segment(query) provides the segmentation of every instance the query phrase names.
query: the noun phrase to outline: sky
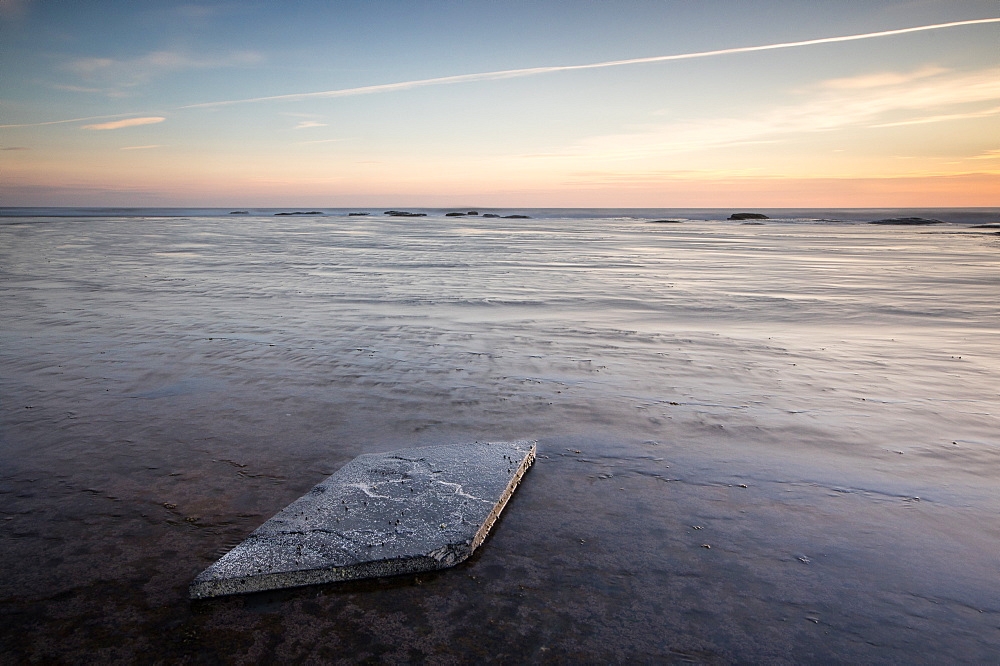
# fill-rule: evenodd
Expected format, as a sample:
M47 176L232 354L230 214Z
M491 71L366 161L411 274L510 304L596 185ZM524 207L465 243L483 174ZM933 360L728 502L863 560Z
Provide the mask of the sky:
M1000 206L1000 5L997 0L453 0L242 0L175 2L168 0L0 0L0 206L134 206L311 207L414 206L539 207L875 207Z

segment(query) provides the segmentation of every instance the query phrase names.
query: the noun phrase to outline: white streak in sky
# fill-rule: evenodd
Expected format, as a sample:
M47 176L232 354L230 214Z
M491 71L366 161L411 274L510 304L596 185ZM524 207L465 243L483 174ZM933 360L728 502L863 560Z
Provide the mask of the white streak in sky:
M129 127L160 123L167 119L163 117L138 117L104 123L86 125L81 129L94 130L111 130Z
M411 81L318 92L290 94L184 105L176 108L181 109L209 107L269 101L289 101L316 98L330 98L398 91L427 86L524 77L555 72L594 69L657 62L700 58L724 55L860 40L954 27L1000 22L1000 18L985 18L846 36L823 38L802 41L701 52L611 61L581 65L553 66L508 70L451 76ZM111 115L34 123L0 125L0 128L28 127L68 123L99 118L119 117L131 114L115 114Z
M179 108L196 108L270 101L290 101L317 98L330 98L389 92L427 86L524 77L555 72L594 69L657 62L699 58L749 52L771 50L875 38L931 30L970 25L1000 22L1000 18L986 18L853 35L747 47L739 47L711 51L611 61L581 65L552 66L506 70L443 77L327 91L291 94L185 105Z
M135 115L132 113L121 113L117 114L111 114L87 117L83 117L63 120L50 121L34 123L16 124L8 124L0 125L0 128L10 128L29 127L62 124L92 120L111 118L118 118L129 115Z

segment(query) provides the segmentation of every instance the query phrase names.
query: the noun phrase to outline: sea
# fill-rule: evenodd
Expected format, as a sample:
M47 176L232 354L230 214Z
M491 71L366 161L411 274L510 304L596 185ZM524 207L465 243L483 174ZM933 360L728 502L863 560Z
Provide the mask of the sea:
M2 663L823 663L995 663L1000 655L1000 305L1000 209L564 209L400 208L411 216L386 215L389 208L299 208L0 208L0 649ZM190 580L274 514L359 454L424 446L512 439L537 439L539 456L486 541L466 563L437 572L191 602ZM931 218L936 224L871 224L897 218ZM729 219L735 213L757 213L765 219Z

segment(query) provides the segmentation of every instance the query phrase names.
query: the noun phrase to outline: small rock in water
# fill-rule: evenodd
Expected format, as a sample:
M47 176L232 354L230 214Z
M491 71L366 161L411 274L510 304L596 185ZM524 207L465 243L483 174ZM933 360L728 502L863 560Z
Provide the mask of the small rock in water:
M732 220L758 220L769 219L768 216L762 214L756 213L734 213L727 219Z
M943 222L939 220L915 217L903 217L901 218L895 218L883 219L870 222L870 224L887 225L927 225L942 224Z
M417 213L405 211L390 210L384 212L385 215L397 217L422 217L428 215L425 213Z

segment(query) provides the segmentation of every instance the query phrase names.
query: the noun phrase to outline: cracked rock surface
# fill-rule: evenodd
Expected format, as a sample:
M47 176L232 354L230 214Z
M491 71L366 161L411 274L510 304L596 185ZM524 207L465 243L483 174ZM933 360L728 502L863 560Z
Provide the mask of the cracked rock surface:
M536 455L535 441L513 441L434 446L359 456L259 527L248 538L199 575L189 587L192 599L448 568L466 559L480 545Z

